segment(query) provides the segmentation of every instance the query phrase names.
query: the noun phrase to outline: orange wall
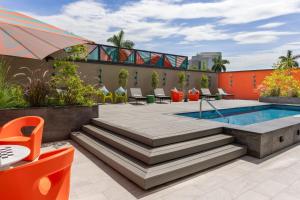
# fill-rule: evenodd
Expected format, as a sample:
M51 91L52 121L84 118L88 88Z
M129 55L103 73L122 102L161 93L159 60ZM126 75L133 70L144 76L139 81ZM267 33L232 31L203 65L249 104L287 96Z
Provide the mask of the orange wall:
M263 80L265 76L269 75L272 71L272 70L259 70L254 71L248 71L234 72L230 72L220 73L218 79L219 77L219 87L224 89L227 93L231 93L235 95L234 97L237 99L258 99L259 95L257 91L257 87L260 85Z
M218 87L223 89L228 93L234 94L236 99L247 99L254 100L258 99L259 95L259 92L257 91L257 87L261 84L264 78L272 73L273 69L269 69L267 70L255 70L249 71L227 72L223 72L219 74L218 79ZM295 78L299 80L300 82L300 70L296 70L293 74Z

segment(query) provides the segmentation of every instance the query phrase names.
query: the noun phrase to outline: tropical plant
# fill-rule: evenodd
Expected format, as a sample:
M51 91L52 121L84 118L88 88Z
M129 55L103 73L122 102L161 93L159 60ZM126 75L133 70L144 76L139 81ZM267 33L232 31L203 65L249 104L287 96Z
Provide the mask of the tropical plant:
M178 78L178 83L181 90L183 91L186 84L186 76L185 72L180 72L177 74Z
M69 56L68 55L68 59L73 60L71 61L85 60L87 59L88 53L87 47L84 45L76 45L68 48L66 48L66 52L67 52Z
M152 74L152 80L151 84L153 89L156 89L158 87L159 83L159 74L155 71L153 71Z
M116 34L111 37L107 39L107 42L111 43L115 46L119 48L125 48L132 49L134 47L135 43L129 40L125 40L124 37L124 31L122 30L117 34Z
M27 106L27 104L24 98L24 92L22 87L18 85L11 85L11 86L3 88L0 89L0 108L22 108Z
M298 81L291 75L290 70L282 69L277 69L270 75L265 77L265 78L262 83L258 88L259 91L261 96L277 96L300 97L300 82Z
M22 87L18 85L12 84L9 83L8 78L10 67L4 60L0 60L0 108L8 108L21 107L25 107L27 106L26 102L24 98L24 93Z
M201 88L208 88L209 84L208 76L204 74L201 76Z
M275 66L275 68L282 69L288 69L297 68L299 67L299 63L295 60L300 58L300 55L293 55L292 51L290 50L288 50L286 56L281 56L279 57L279 61Z
M14 77L24 76L28 83L24 84L25 92L25 98L29 105L35 107L43 106L47 105L50 90L50 86L48 80L49 77L47 76L48 72L48 70L43 71L40 69L33 70L27 67L21 67L20 70L24 70L25 72L15 74Z
M122 68L119 72L118 78L119 80L118 79L119 86L123 86L121 87L126 88L128 82L129 72L127 69Z
M212 71L217 72L227 71L226 70L226 66L224 65L229 64L231 63L227 60L221 58L223 57L219 56L216 56L218 57L213 58L213 63L214 63L212 67Z
M56 60L54 64L54 68L55 72L51 79L51 86L53 90L53 95L55 100L56 100L55 104L62 105L84 105L91 106L95 104L97 96L99 95L97 90L93 86L84 84L84 83L81 79L77 70L78 66L71 62L67 61L60 60Z

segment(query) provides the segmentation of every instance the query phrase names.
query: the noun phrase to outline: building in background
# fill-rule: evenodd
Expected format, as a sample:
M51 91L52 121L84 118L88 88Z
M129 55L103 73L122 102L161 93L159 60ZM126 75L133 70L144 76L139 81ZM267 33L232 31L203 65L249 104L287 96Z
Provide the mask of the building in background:
M199 53L196 55L191 57L191 59L189 62L189 69L196 70L201 70L205 71L207 70L211 70L211 69L213 65L213 58L221 56L222 58L222 53L220 52L201 52L203 53Z

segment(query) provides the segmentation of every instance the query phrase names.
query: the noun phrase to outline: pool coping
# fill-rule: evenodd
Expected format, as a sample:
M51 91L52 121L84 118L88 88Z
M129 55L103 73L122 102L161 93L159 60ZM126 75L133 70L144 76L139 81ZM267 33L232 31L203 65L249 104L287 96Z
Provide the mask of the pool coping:
M235 141L239 144L247 146L247 154L261 159L278 151L294 144L300 142L300 117L290 116L285 117L252 124L243 126L233 124L229 124L206 119L200 119L184 116L180 116L178 112L176 113L168 113L175 115L179 118L190 118L191 120L202 121L206 123L211 122L215 123L217 127L221 126L223 130L223 133L235 136ZM300 106L287 104L278 104L268 103L267 105L284 105L295 106L300 107ZM250 107L248 106L241 106L239 107L234 107L232 108ZM203 111L209 111L212 109L207 109Z
M216 123L217 128L218 127L222 126L224 128L229 129L227 128L233 129L250 132L250 133L257 134L263 134L287 127L293 126L300 123L300 117L290 116L280 118L252 124L242 126L240 125L231 124L220 122L215 121L207 119L199 119L191 117L183 116L178 115L184 113L182 112L175 112L171 113L166 113L170 115L174 115L177 117L182 118L188 118L199 121L211 122ZM276 105L280 105L298 107L300 108L300 105L288 104L283 104L267 103L263 105L259 105L257 106ZM250 106L240 106L242 107L223 108L226 109L230 109L241 108L252 107ZM214 111L212 110L203 110L206 111ZM222 110L224 109L220 109L218 110ZM199 111L195 111L193 112L197 112Z

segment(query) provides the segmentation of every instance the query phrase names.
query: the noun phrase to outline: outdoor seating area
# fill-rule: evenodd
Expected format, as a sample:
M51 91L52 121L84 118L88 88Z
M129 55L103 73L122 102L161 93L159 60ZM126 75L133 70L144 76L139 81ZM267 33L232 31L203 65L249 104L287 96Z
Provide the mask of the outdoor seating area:
M46 2L29 0L25 2L2 1L0 7L0 200L205 200L300 200L300 72L299 55L293 53L299 51L293 17L297 16L300 6L296 2L261 2L257 6L250 2L245 3L234 0L212 1L142 1L71 0ZM284 51L287 55L278 55ZM270 68L261 69L262 65Z
M44 126L44 121L42 118L35 116L26 116L24 117L18 118L6 123L5 125L1 127L0 136L0 190L1 198L6 199L16 199L20 200L35 199L47 199L51 200L56 199L66 200L69 199L70 189L71 167L74 155L74 147L62 148L42 153L40 153ZM24 134L23 131L26 132L26 128L34 129ZM12 192L13 187L18 192Z
M102 104L109 103L125 103L132 99L136 104L143 102L152 103L157 102L161 103L166 101L165 100L172 102L180 102L184 101L185 96L190 101L197 101L201 98L205 98L211 100L218 100L224 98L228 99L229 98L233 98L234 96L233 94L229 94L225 92L222 88L218 88L218 92L216 94L212 94L208 88L202 88L198 90L194 88L191 89L186 93L175 88L170 91L170 96L166 95L163 88L155 88L153 93L147 95L143 95L141 88L129 88L130 94L128 97L127 91L122 88L117 89L114 94L108 91L105 86L100 88L100 101ZM152 96L154 93L155 101L148 101L146 96Z

